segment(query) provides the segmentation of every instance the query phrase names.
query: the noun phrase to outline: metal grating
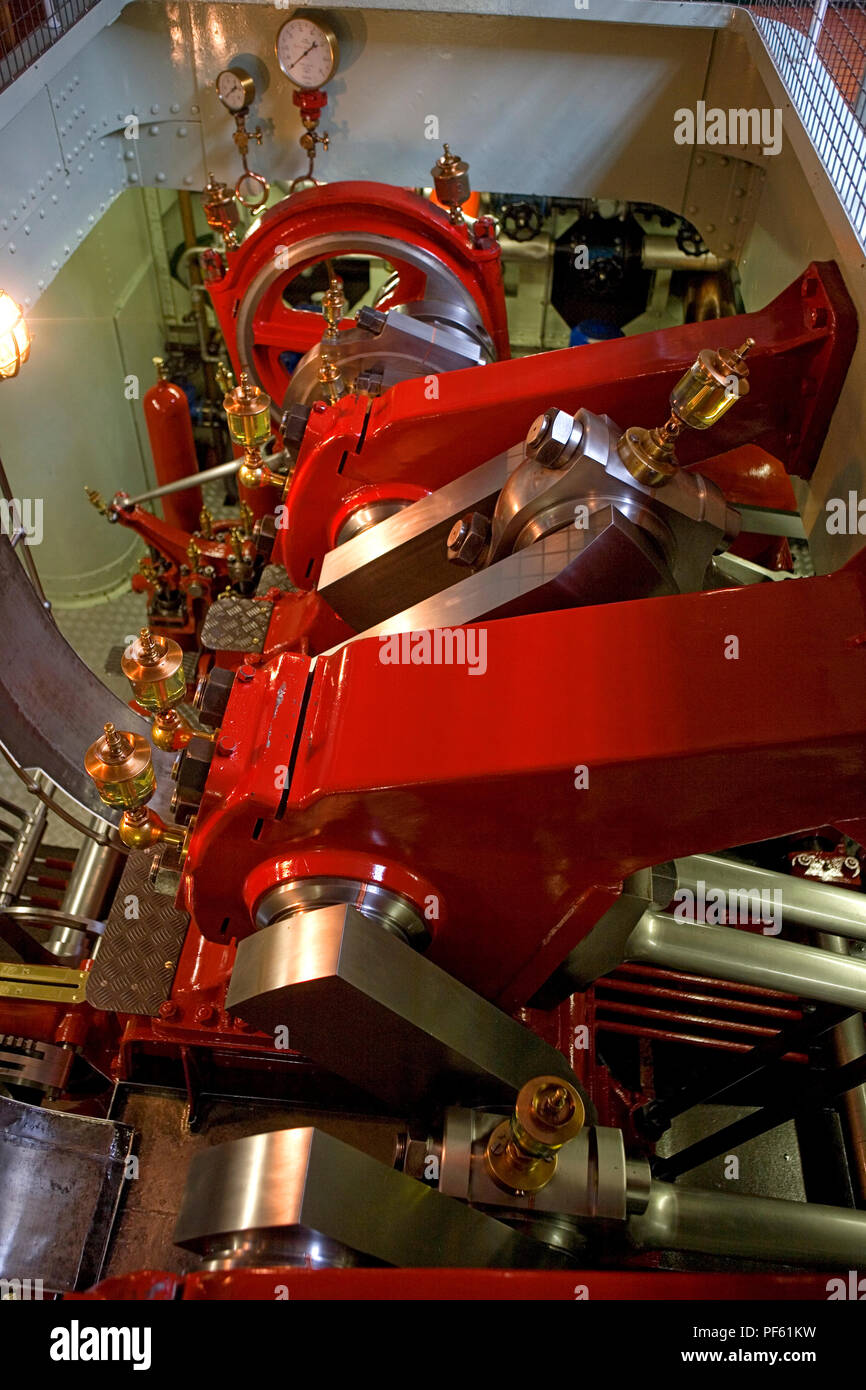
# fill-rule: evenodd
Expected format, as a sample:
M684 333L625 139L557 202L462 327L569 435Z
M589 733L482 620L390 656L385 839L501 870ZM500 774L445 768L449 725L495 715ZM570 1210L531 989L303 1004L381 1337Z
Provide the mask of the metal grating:
M82 17L97 4L99 0L0 0L0 91L4 90L43 54Z
M741 0L742 6L751 14L816 150L834 184L861 244L866 246L866 50L866 6L859 0L813 0L812 4L797 3L793 0Z

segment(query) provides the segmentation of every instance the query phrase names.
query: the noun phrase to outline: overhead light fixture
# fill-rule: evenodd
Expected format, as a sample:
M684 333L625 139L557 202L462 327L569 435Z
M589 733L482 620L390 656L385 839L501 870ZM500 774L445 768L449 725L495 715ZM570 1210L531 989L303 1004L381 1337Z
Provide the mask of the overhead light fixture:
M8 379L16 376L22 364L28 360L31 344L30 334L21 307L5 291L0 290L0 379Z

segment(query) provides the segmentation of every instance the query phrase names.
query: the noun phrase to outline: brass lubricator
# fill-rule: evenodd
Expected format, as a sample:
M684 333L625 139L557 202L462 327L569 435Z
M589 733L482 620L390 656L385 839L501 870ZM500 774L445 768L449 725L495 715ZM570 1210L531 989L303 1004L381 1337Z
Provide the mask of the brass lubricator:
M209 174L207 184L202 194L202 204L207 222L211 229L222 235L224 246L227 251L237 249L238 241L235 230L238 225L240 218L233 191L224 183L214 179L213 175Z
M580 1133L586 1117L581 1096L571 1084L555 1076L541 1076L528 1081L518 1093L513 1114L498 1125L490 1135L485 1152L485 1164L497 1185L512 1193L536 1192L548 1184L556 1172L558 1150Z
M462 207L472 193L468 176L469 164L458 156L451 153L448 144L443 144L443 153L431 170L431 174L437 199L449 209L449 219L453 225L460 225L465 222Z
M347 303L343 290L342 282L337 275L332 274L329 279L329 288L322 297L322 310L326 325L322 338L322 345L334 345L338 343L340 338L339 325L343 316Z
M664 425L650 429L630 426L618 441L617 450L621 460L638 483L654 487L660 486L675 473L678 466L674 443L684 427L702 430L711 427L741 398L749 393L748 370L745 360L755 341L748 337L739 349L704 349L673 389L670 396L671 416Z
M118 731L111 722L105 724L103 734L88 748L84 761L85 769L93 781L102 802L111 808L123 808L119 829L120 839L131 850L145 849L159 843L173 844L182 850L187 834L186 828L168 825L146 805L157 789L150 746L145 738L130 732Z
M239 483L253 489L268 485L284 487L286 479L269 468L262 459L261 450L271 435L270 411L271 401L268 395L252 383L246 371L241 371L238 385L224 396L223 406L226 413L230 437L244 450L244 460L238 472Z
M171 638L155 635L146 626L125 651L121 663L123 673L129 680L136 702L154 715L152 734L153 743L162 750L176 750L185 746L198 732L176 708L184 699L186 692L186 680L183 668L183 654L179 645ZM200 737L212 737L203 733Z

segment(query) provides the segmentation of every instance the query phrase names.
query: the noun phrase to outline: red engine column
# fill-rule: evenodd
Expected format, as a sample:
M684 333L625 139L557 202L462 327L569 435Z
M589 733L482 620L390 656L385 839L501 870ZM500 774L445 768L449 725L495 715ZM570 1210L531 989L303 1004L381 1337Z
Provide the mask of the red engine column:
M146 393L143 404L145 417L158 484L162 485L197 473L197 461L188 401L185 392L168 380L162 360L154 359L160 378ZM197 486L162 498L163 515L166 522L189 532L197 530L202 504L201 488Z

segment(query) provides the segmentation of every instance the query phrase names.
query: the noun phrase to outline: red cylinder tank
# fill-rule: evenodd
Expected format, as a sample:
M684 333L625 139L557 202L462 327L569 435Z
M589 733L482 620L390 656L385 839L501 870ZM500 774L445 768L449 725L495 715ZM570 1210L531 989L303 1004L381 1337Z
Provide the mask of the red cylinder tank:
M184 391L168 380L164 365L158 357L155 361L159 375L158 381L146 393L143 402L144 412L158 484L161 485L197 473L197 460L188 401ZM190 532L198 529L200 513L203 505L201 489L197 486L160 498L165 521Z

